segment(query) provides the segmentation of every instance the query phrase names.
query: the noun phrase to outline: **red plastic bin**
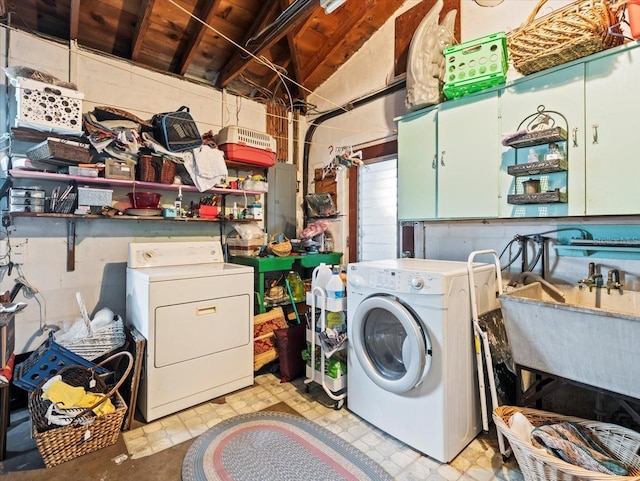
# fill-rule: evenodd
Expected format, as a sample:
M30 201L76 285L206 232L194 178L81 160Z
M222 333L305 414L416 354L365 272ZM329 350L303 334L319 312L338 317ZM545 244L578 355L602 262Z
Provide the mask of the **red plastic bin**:
M265 168L275 165L276 159L276 153L272 151L235 143L227 143L219 145L219 148L224 152L226 160L230 162L236 162L254 165Z
M630 29L631 36L635 39L640 39L640 0L629 0L627 2L628 18Z

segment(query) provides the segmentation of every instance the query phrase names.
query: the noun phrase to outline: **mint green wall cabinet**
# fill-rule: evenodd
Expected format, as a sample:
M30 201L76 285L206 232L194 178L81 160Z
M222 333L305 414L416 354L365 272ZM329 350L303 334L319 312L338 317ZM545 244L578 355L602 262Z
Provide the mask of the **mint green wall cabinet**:
M523 121L526 121L520 128L526 129L541 105L547 111L556 111L566 118L566 123L561 116L550 113L557 126L567 129L568 138L567 142L558 142L558 146L568 162L566 171L516 177L508 174L507 170L510 165L527 163L530 148L533 148L540 161L548 151L548 144L522 148L502 147L500 174L500 217L528 217L577 216L584 215L585 207L584 89L584 64L578 64L546 74L535 75L518 80L501 91L500 105L501 111L501 132L506 133L515 132ZM567 191L567 202L514 205L508 203L508 194L522 194L522 180L540 179L541 192L551 191L557 188L562 192ZM497 137L498 144L501 137Z
M440 104L438 108L438 138L437 217L442 219L455 218L494 218L498 217L500 139L498 100L498 91L491 91Z
M432 219L436 217L436 175L437 171L435 163L436 147L436 125L437 109L419 111L406 116L399 120L398 125L398 216L399 220L417 220Z
M619 53L598 58L586 63L586 137L585 141L586 153L586 215L605 215L640 214L640 129L638 119L640 112L640 48L628 48Z
M498 110L498 92L494 91L443 103L436 108L416 112L400 118L398 126L399 149L398 160L398 212L400 220L417 220L457 218L494 218L498 216L498 173L500 152Z

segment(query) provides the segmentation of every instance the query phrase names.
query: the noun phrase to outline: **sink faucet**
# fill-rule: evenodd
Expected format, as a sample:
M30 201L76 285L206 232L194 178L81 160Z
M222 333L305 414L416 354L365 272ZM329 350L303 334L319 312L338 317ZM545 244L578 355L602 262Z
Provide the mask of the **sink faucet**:
M582 288L584 286L588 286L591 293L594 286L598 288L602 286L602 275L595 272L595 263L591 262L589 264L589 273L587 278L582 279L578 281L579 288Z
M608 271L607 283L606 286L608 295L612 289L618 289L621 293L623 285L620 282L620 275L618 269L612 269Z

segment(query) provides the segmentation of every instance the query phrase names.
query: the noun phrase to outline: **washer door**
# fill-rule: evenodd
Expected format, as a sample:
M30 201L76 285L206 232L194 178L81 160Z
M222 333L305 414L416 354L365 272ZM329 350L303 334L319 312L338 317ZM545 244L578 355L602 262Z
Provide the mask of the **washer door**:
M352 344L357 360L369 378L382 389L394 393L405 393L420 384L430 369L432 356L431 343L417 316L397 299L389 296L372 296L362 301L357 307L351 319L347 319L352 325L350 343Z

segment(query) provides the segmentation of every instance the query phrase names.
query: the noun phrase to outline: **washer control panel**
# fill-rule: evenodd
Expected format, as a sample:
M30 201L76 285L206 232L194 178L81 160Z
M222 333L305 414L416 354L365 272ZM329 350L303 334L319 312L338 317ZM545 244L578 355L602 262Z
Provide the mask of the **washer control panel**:
M443 275L439 273L434 273L414 271L408 271L393 269L384 269L366 267L350 271L348 275L357 281L358 286L366 285L367 287L392 293L410 293L443 294L444 284Z

